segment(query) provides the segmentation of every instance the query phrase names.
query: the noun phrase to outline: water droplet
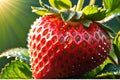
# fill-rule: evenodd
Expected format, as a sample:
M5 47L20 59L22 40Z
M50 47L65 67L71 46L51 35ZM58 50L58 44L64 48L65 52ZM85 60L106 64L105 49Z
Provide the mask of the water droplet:
M101 58L103 58L103 55L101 55Z
M9 54L8 56L7 54L7 59L10 58Z
M73 74L75 71L72 71Z
M102 47L102 50L104 50L104 47Z
M93 62L96 63L96 61Z
M103 51L106 53L106 50Z
M101 55L101 53L98 53L98 55Z
M107 48L110 48L108 45Z
M94 57L91 57L91 59L94 59Z
M77 65L80 67L80 64Z
M106 58L106 56L103 56L103 58Z
M75 68L75 65L72 65L73 68Z
M101 45L98 46L101 48Z
M106 45L105 41L104 44L105 45Z

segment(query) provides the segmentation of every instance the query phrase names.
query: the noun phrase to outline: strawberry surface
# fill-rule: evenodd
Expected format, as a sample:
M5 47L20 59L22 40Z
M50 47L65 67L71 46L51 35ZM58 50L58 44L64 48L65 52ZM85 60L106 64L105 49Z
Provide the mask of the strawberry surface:
M82 21L78 21L74 22L72 21L64 22L60 16L56 15L47 15L42 17L41 17L35 21L31 28L30 32L28 36L28 44L30 53L32 73L33 73L34 78L38 79L39 78L64 78L72 76L81 75L95 68L101 64L106 59L109 54L111 46L111 43L110 38L108 34L100 25L95 22L92 22L89 27L85 27L82 23Z

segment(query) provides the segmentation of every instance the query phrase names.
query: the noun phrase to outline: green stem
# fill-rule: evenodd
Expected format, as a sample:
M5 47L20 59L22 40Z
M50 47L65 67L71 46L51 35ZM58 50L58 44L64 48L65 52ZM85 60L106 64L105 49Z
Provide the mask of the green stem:
M96 0L90 0L89 5L94 5Z
M79 0L77 4L77 10L76 8L77 11L81 11L81 10L83 6L84 0Z

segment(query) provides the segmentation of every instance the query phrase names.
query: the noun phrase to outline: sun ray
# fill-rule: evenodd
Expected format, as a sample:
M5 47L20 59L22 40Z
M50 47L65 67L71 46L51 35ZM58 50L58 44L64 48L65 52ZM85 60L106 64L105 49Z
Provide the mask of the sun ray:
M0 54L1 52L1 51L6 50L13 47L26 47L27 42L26 37L27 39L27 34L29 30L30 26L33 22L38 16L34 16L36 15L33 13L32 14L31 7L32 6L37 4L38 6L38 1L40 0L0 0Z

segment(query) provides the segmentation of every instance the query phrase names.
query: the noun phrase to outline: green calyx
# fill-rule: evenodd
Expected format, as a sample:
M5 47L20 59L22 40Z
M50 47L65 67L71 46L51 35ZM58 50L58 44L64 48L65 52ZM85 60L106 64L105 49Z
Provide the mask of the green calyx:
M49 0L49 2L51 6L49 6L46 4L41 1L43 0L39 0L41 7L31 7L33 12L37 13L37 14L42 16L43 15L55 14L59 14L65 22L67 22L71 20L75 21L78 20L89 20L96 21L105 22L111 19L111 16L113 16L112 18L120 15L120 1L118 0L103 0L103 5L105 6L99 7L95 5L94 6L95 0L90 0L90 4L83 8L83 6L84 0L78 0L77 7L76 5L72 7L72 5L71 0Z

